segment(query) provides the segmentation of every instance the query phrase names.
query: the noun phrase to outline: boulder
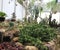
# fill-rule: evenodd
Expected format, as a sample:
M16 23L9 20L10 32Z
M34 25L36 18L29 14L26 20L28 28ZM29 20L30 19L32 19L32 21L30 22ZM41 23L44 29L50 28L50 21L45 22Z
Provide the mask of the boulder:
M48 50L55 50L55 43L52 41L47 43L43 46L47 46Z
M0 28L0 32L5 32L6 30L2 28L1 30Z
M17 41L19 40L19 37L14 37L12 41L16 42Z
M23 44L19 42L16 42L15 45L18 46L23 46Z
M28 50L38 50L38 48L34 46L25 46L25 49Z

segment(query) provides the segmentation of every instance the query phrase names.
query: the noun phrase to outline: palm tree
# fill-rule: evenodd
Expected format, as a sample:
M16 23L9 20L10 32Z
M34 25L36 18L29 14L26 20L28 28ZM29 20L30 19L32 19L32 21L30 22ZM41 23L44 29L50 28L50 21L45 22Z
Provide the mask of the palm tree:
M29 7L29 12L31 13L31 17L35 17L35 21L37 21L37 18L39 15L40 12L40 16L41 18L41 13L43 9L41 6L41 2L40 4L41 0L37 0L36 2L36 0L32 0L30 3L28 9Z
M57 5L57 0L52 0L51 2L47 3L47 7L51 9L49 17L49 24L50 26L55 24L51 23L52 13L57 13L55 12L59 11L59 7L60 7L58 3Z
M31 14L31 16L33 16L33 13L32 13L33 11L32 8L34 6L34 2L35 0L17 0L25 8L25 22L28 14ZM30 2L29 4L27 3L28 1ZM31 2L30 1L31 1Z
M34 5L35 2L36 0L29 0L29 1L31 1L28 6L27 3L24 4L23 2L25 2L26 0L17 0L25 8L25 12L27 13L25 14L25 18L27 18L28 13L30 13L33 18L35 14L35 20L37 20L37 17L38 17L40 11L40 15L41 15L41 12L43 9L41 6L38 5L38 6ZM39 2L42 0L39 0ZM38 2L37 4L39 4ZM27 0L28 1L28 0Z
M56 0L52 0L52 1L47 3L47 8L51 9L50 10L50 12L58 11L57 10L57 1Z

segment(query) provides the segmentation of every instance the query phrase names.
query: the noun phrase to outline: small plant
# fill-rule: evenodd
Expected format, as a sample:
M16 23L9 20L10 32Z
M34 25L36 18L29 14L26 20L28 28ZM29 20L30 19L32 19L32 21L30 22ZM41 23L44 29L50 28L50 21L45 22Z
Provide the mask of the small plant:
M0 22L3 22L5 20L6 14L7 13L1 12L0 13Z
M0 17L5 17L6 13L2 12L0 12Z

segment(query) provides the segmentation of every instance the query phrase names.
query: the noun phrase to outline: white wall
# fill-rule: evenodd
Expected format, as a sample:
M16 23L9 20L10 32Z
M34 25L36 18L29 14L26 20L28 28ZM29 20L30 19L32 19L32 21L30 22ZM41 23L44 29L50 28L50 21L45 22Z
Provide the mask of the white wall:
M3 0L3 10L7 15L6 19L8 19L12 18L12 14L14 11L14 2L15 0L10 1L10 5L9 3L9 0ZM16 17L17 15L16 19L20 19L21 20L25 15L25 11L24 7L17 2L16 1L17 6L16 7ZM0 12L1 10L1 0L0 1Z
M56 19L57 24L59 24L60 22L60 13L58 11L56 14L52 14L52 20L55 19Z
M59 24L60 22L60 12L57 12L55 15L53 12L52 16L52 20L55 19L56 19L57 24ZM41 18L45 18L45 17L49 18L50 13L48 12L42 12L41 14ZM38 24L41 20L40 18L37 18L37 19Z

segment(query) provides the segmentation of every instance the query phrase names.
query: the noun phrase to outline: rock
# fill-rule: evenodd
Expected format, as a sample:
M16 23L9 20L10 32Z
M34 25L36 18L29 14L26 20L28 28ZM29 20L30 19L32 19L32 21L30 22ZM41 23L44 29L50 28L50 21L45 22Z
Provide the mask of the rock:
M5 32L6 30L2 28L1 30L0 28L0 32Z
M13 40L15 42L19 40L19 37L14 37Z
M19 31L16 31L13 35L14 37L18 37L19 35Z
M23 44L19 42L16 42L15 45L18 46L23 46Z
M4 36L10 36L11 40L13 38L13 34L12 33L8 31L9 32L5 32Z
M43 46L47 46L49 50L55 50L55 43L52 41L47 43Z
M25 49L28 50L38 50L38 48L34 46L25 46Z

